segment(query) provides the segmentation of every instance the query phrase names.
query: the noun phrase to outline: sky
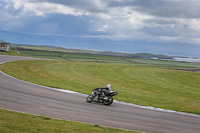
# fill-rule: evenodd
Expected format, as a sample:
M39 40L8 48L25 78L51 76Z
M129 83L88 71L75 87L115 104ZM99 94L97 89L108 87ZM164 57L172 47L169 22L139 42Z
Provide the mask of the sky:
M108 51L134 53L146 53L161 54L177 56L200 57L200 0L0 0L0 39L11 43L22 44L50 45L68 48L93 50L102 51Z

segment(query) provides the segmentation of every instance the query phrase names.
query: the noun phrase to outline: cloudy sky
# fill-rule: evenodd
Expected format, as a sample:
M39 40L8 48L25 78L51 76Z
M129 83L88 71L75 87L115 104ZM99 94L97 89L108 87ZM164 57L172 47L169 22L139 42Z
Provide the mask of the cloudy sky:
M185 56L200 57L200 0L0 0L0 39L8 42L24 44L36 44L60 46L68 48L89 49L95 50L112 51L135 53L140 53L142 52L158 54L177 55Z

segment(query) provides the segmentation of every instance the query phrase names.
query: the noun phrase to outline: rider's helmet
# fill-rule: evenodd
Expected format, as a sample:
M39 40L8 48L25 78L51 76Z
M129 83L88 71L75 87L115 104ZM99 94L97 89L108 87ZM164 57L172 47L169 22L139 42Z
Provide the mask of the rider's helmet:
M106 87L111 88L111 85L109 84L107 84Z

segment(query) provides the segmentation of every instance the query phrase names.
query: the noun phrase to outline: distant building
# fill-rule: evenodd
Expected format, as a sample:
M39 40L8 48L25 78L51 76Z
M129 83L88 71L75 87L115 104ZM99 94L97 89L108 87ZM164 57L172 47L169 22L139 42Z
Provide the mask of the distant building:
M0 50L3 51L9 52L10 51L10 47L9 43L5 42L0 39Z

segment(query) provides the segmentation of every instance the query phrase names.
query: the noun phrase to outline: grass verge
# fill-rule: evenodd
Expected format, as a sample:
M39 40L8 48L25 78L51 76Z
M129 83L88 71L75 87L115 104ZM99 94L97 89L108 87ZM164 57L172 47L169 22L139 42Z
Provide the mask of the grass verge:
M2 109L0 109L0 132L3 133L45 133L43 132L48 133L103 133L101 132L110 133L132 133L136 133L136 132L118 129L112 128L104 127L97 125L84 124L82 123L68 121L51 118L44 116L39 116L22 113L10 111Z

